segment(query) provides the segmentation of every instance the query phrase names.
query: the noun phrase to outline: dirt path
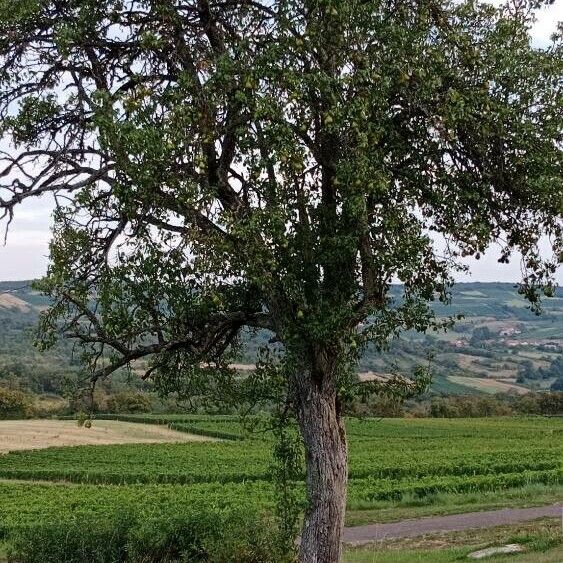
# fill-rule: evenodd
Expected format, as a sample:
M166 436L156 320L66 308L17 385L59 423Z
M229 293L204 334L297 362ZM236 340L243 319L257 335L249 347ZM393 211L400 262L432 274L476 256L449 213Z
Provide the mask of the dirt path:
M544 517L563 517L563 505L558 504L549 506L526 508L512 508L483 512L476 512L435 517L405 520L400 522L376 524L345 528L343 541L348 544L359 545L389 538L413 537L431 533L458 531L474 528L485 528L528 521Z

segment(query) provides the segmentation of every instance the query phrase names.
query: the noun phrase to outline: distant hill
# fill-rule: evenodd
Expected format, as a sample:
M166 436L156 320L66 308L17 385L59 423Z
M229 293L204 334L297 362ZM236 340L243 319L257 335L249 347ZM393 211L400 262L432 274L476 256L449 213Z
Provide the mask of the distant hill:
M0 383L12 385L19 383L25 388L39 394L61 394L66 380L75 379L78 368L78 362L72 358L72 348L70 343L63 343L54 350L44 353L39 352L33 345L34 335L40 312L49 306L49 299L31 288L31 281L18 281L14 282L0 282Z
M360 363L360 371L364 377L384 376L394 371L409 372L418 364L425 361L429 352L435 355L432 364L435 375L432 391L441 393L520 392L530 389L548 389L557 376L563 376L563 290L558 290L555 297L545 300L543 314L539 317L530 312L525 301L511 283L458 283L453 289L452 305L436 304L436 312L441 316L462 314L466 317L457 324L453 331L443 334L425 334L408 333L391 343L390 350L380 355L368 349ZM32 289L30 281L0 282L0 384L17 381L23 386L37 393L62 393L66 380L75 378L79 368L78 363L72 356L72 344L68 342L47 353L39 353L33 346L33 332L37 324L39 313L49 305L49 299ZM255 360L257 349L266 342L267 334L252 338L240 363L251 364Z
M467 393L524 392L530 389L548 389L558 376L563 376L563 291L560 287L553 298L545 299L543 312L540 317L531 312L525 299L517 293L517 286L509 283L474 283L457 283L452 290L452 304L447 306L439 303L434 304L436 313L443 317L461 314L465 316L450 332L425 334L407 333L391 343L389 351L382 354L368 348L360 363L359 371L366 378L395 372L410 373L416 365L427 362L427 354L433 354L432 368L435 375L431 391L439 393ZM250 364L261 342L253 341L244 359Z
M433 366L435 374L433 390L447 393L480 392L521 392L527 389L547 389L552 385L557 376L563 375L561 360L563 351L563 290L558 289L554 298L545 299L543 313L539 316L531 312L525 299L517 293L516 285L504 283L475 283L458 283L452 290L452 303L448 307L438 303L434 308L439 316L463 314L465 318L456 324L453 330L447 333L427 335L407 334L392 344L390 351L380 356L368 352L362 360L361 369L376 371L387 371L395 362L401 370L409 371L428 350L434 354Z

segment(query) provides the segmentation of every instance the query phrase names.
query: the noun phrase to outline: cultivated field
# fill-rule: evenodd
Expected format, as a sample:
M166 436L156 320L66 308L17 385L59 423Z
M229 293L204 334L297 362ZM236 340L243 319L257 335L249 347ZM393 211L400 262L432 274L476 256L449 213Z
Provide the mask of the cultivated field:
M221 533L219 522L243 522L272 512L274 499L269 466L273 441L258 423L259 432L249 433L234 417L172 416L123 417L127 422L95 420L92 429L78 428L74 421L23 421L20 428L59 425L81 437L90 434L95 442L103 433L123 442L188 440L182 443L130 443L74 446L12 452L0 457L0 541L31 546L39 531L64 542L84 542L83 532L86 526L99 542L111 531L124 525L123 537L111 536L114 547L128 552L139 531L138 523L143 521L143 544L178 537L177 524L208 537ZM494 419L424 419L352 420L347 423L350 440L350 475L347 523L354 524L416 516L512 506L555 503L563 498L563 419L532 418ZM36 447L38 435L21 436L21 446ZM301 500L305 501L303 481L293 484ZM212 442L192 442L194 436L223 438ZM251 537L240 531L233 532L230 523L223 526L238 538ZM17 427L18 423L5 423L0 429ZM130 420L159 423L137 425ZM59 530L67 530L61 540ZM259 528L266 533L268 526Z
M154 443L200 441L210 439L199 435L193 435L169 429L165 426L143 425L128 422L106 421L98 421L90 428L78 427L75 421L43 420L21 420L17 421L0 421L0 453L6 453L10 451L39 449L59 446L102 445L134 443Z
M517 385L508 383L494 379L490 379L478 377L454 376L448 376L448 380L452 382L476 389L483 392L490 393L502 393L515 392L521 394L525 394L529 392L527 388Z

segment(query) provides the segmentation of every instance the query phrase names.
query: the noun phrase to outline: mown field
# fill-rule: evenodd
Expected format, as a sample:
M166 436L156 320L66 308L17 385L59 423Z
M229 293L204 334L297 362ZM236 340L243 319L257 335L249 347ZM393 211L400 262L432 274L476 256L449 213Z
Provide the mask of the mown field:
M96 522L109 522L126 516L138 522L159 522L183 516L192 520L200 514L227 514L232 510L264 515L273 509L273 492L269 474L269 463L272 439L259 423L251 433L233 417L178 416L128 416L123 419L168 424L174 429L222 439L218 441L165 444L133 444L65 447L13 452L0 456L0 540L9 544L11 539L41 525L56 524L61 528L81 522L92 528ZM456 498L488 498L493 506L502 503L503 496L514 498L518 491L537 487L537 502L542 502L541 493L549 490L548 501L563 492L563 419L543 418L500 418L496 419L420 419L348 420L350 448L350 478L348 507L352 522L362 520L361 514L396 506L435 506L441 497L454 504ZM300 482L295 485L304 500L304 485Z

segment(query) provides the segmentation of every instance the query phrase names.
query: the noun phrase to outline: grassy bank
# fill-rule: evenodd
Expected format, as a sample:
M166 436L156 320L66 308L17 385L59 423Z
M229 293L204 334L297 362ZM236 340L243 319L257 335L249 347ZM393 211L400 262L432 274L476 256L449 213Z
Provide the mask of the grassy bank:
M517 563L560 563L563 559L563 536L561 532L561 523L559 519L545 519L522 524L496 527L486 530L471 530L441 534L429 535L418 538L384 541L363 547L346 549L344 563L446 563L464 559L469 553L483 548L516 543L522 546L525 551L519 555L496 556L485 559L491 563L505 561Z

